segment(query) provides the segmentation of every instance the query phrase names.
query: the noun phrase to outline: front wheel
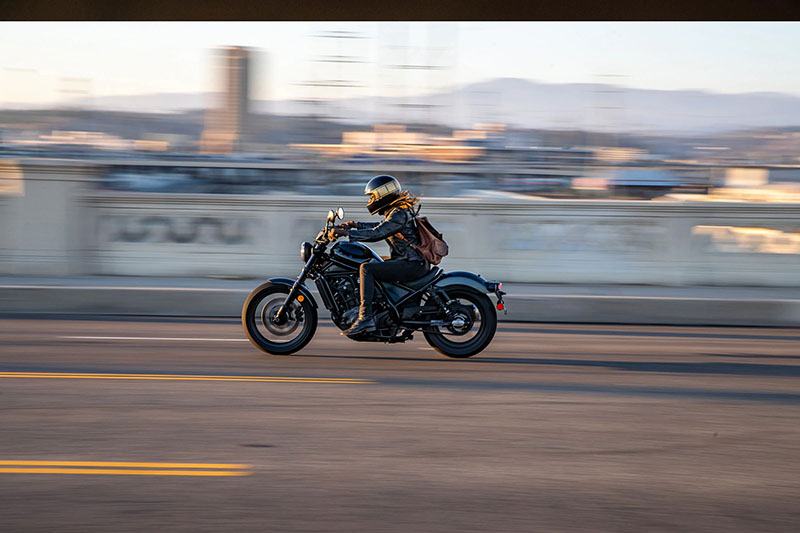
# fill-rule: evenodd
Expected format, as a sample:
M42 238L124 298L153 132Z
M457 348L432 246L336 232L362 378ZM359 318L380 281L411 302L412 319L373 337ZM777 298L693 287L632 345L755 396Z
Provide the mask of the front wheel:
M265 283L251 292L243 304L242 313L242 323L247 337L256 348L273 355L288 355L298 351L307 345L314 336L317 326L317 312L309 298L302 298L302 303L295 299L288 308L282 321L277 324L273 319L291 289L287 286Z
M491 301L487 295L465 286L455 286L444 289L448 295L453 313L451 326L436 327L434 332L425 332L424 336L429 345L439 352L451 358L468 358L484 350L489 344L493 338L497 327L497 317L495 309Z

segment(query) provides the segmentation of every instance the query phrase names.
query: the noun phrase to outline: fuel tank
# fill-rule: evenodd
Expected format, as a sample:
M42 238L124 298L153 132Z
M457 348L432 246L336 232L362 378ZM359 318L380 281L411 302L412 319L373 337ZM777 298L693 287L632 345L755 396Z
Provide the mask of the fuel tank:
M374 259L378 261L383 261L378 254L368 247L360 243L352 242L340 241L333 246L330 253L335 259L353 268L357 269L361 263Z

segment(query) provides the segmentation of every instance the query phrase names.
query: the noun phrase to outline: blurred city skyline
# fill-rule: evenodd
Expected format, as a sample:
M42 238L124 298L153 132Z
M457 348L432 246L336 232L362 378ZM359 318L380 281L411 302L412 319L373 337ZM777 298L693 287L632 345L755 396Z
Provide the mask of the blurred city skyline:
M0 26L0 47L3 81L0 85L0 157L74 158L91 161L113 158L115 167L106 170L100 186L114 191L273 194L279 193L358 194L370 172L397 173L423 195L450 197L478 194L564 197L663 198L676 193L707 199L731 194L775 201L794 201L800 193L800 75L793 53L800 48L800 26L794 24L718 23L143 23L29 23ZM740 167L759 167L750 172L742 183Z
M289 100L307 97L312 80L338 76L339 86L325 95L329 98L376 96L408 96L431 93L494 78L518 78L545 83L606 83L641 89L682 90L690 89L721 93L774 92L800 96L800 69L794 57L800 46L800 25L793 23L459 23L157 22L96 23L84 22L0 22L0 52L3 83L0 92L0 108L55 107L79 99L163 93L209 93L216 89L209 50L222 45L242 45L258 49L252 98L259 100ZM324 40L337 33L348 38Z

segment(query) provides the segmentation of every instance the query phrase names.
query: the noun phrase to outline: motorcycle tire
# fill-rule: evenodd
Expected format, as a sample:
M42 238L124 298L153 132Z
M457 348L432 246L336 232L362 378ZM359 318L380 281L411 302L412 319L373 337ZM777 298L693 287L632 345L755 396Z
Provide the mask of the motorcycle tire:
M260 304L269 297L275 295L288 294L290 289L288 286L265 283L252 291L243 304L241 317L243 327L247 337L253 346L266 353L274 355L289 355L302 349L310 342L316 331L318 319L317 313L309 298L303 298L302 302L295 301L292 305L299 306L302 310L302 328L297 336L286 342L278 342L268 339L259 329L259 322L264 326L261 314L257 312Z
M455 286L446 288L449 298L469 301L476 309L480 313L481 321L478 332L474 337L465 342L456 342L450 339L458 339L458 337L439 333L425 332L424 336L429 345L440 353L452 358L468 358L479 353L487 347L495 335L497 327L497 316L495 308L490 299L487 295L479 292L472 288L465 286Z

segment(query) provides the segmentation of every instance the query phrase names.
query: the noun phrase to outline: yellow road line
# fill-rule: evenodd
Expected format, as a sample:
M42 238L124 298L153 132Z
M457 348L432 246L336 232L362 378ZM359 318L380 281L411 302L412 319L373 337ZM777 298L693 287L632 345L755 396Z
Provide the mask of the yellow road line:
M240 470L237 471L213 470L206 471L202 470L183 470L161 469L142 470L114 469L90 469L68 468L30 468L0 467L0 474L56 474L79 475L140 475L149 476L183 476L206 477L221 477L248 476L251 472Z
M267 382L274 383L317 383L340 384L369 384L375 382L370 380L350 378L316 378L265 376L228 376L165 374L119 374L85 373L39 372L0 372L0 378L37 379L101 379L124 380L148 380L203 381Z
M60 336L59 338L64 339L87 340L114 340L153 341L171 341L188 342L192 341L197 342L249 342L248 339L240 338L214 338L192 337L141 337L119 336Z
M159 462L140 462L106 461L69 461L47 460L0 460L0 466L57 466L66 467L70 466L79 467L118 467L141 468L153 468L172 469L176 468L199 469L247 469L251 465L243 464L205 463L181 463Z

